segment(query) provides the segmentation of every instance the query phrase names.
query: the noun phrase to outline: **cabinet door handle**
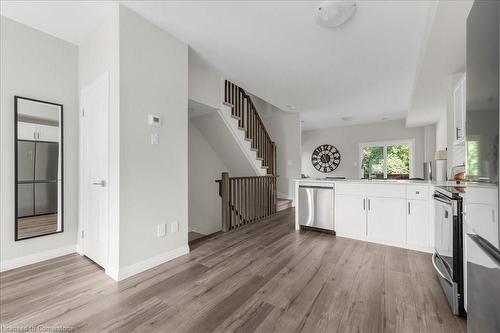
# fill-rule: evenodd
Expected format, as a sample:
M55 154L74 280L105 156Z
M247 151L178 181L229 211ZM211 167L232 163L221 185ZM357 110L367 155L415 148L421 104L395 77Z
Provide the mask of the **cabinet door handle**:
M412 203L408 202L408 215L411 215L411 204Z
M371 199L368 199L368 210L371 210Z
M366 199L363 199L363 209L365 212L366 208Z

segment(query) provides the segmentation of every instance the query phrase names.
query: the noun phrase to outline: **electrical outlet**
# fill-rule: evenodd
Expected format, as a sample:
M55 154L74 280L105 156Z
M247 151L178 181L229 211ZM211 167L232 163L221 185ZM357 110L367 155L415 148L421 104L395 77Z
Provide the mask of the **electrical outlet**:
M178 232L179 230L179 223L178 221L174 221L172 222L171 223L171 232Z
M151 145L158 145L159 143L159 135L158 133L154 133L152 134L151 135Z
M157 229L157 236L160 237L164 237L166 234L166 225L164 224L158 224Z

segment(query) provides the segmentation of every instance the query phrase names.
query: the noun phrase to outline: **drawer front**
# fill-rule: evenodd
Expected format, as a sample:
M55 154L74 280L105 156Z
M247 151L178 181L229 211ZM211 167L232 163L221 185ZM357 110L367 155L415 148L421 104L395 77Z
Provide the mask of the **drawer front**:
M354 195L368 197L375 197L398 198L406 198L406 186L399 184L336 184L336 193L343 195Z
M428 186L414 185L408 185L407 188L407 198L413 200L428 200L429 196L429 188Z

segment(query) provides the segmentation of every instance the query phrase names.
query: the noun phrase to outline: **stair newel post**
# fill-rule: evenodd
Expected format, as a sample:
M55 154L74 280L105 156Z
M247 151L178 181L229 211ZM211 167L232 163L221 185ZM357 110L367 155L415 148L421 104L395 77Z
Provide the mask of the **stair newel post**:
M277 156L276 155L276 146L275 142L271 142L271 155L272 153L271 160L271 174L274 176L276 176L277 172L276 163Z
M274 175L273 180L273 213L276 213L277 209L277 180L276 175Z
M273 148L271 139L269 137L268 145L269 147L268 152L268 156L269 170L268 168L269 174L273 175L273 171L272 167L273 161L272 163Z
M230 187L229 173L223 172L222 174L220 186L222 209L221 215L222 221L222 231L226 232L230 230Z

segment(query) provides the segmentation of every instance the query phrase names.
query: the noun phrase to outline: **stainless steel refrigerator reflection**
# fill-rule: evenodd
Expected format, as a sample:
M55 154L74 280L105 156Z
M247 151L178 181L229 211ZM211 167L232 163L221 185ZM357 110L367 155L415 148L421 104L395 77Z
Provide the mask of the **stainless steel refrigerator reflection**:
M465 220L464 227L466 234L466 253L467 265L466 269L467 291L466 297L468 320L468 331L476 333L500 332L500 258L498 208L498 187L483 185L481 186L469 186L464 194L465 202Z
M35 215L48 214L57 212L58 196L58 144L50 142L37 142L36 145L34 180L35 180L34 191L34 207Z
M48 142L39 142L18 140L18 217L25 217L46 214L57 213L58 205L58 160L59 148L58 143Z
M500 233L498 213L499 202L498 187L499 166L498 162L499 150L499 66L500 6L498 1L475 1L467 18L467 29L466 68L467 74L466 123L467 157L466 164L466 173L469 180L478 181L476 185L468 186L464 195L465 209L465 220L464 229L467 234L465 252L467 262L466 271L467 288L466 292L467 320L468 332L477 333L500 332Z

